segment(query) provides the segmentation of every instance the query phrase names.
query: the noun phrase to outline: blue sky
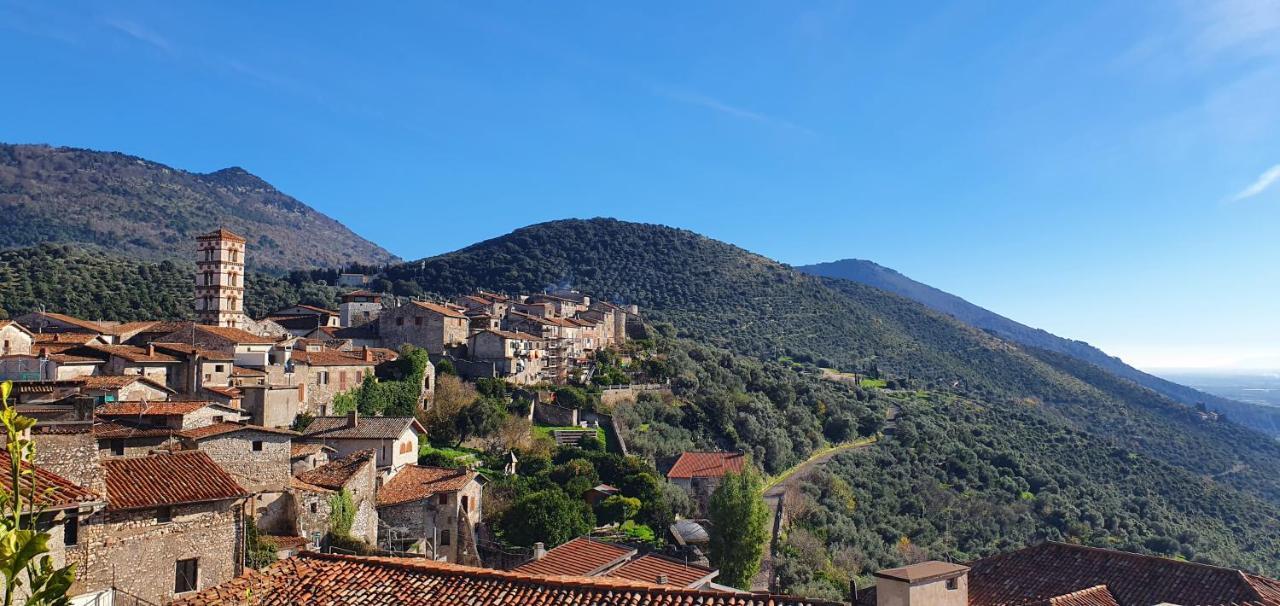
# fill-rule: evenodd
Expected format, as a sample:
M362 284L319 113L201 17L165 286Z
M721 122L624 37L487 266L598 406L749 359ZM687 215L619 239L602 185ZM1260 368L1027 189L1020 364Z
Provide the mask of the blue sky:
M854 257L871 259L1018 320L1099 345L1143 367L1280 367L1280 0L1120 2L977 2L415 3L12 3L0 0L0 51L5 55L0 140L118 150L200 173L240 165L407 259L437 254L532 223L566 217L610 216L689 228L793 264Z

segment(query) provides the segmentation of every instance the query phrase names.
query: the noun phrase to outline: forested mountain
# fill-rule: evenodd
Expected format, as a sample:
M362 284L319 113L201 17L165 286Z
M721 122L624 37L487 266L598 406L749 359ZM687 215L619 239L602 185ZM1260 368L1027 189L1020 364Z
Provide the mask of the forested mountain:
M801 271L815 275L849 280L882 289L917 301L932 309L952 316L965 323L1019 344L1061 353L1095 365L1120 377L1128 379L1187 405L1205 404L1209 409L1225 413L1234 421L1275 436L1280 436L1280 409L1241 402L1210 394L1145 373L1085 342L1063 338L1043 330L1030 327L973 304L959 297L911 279L896 271L865 260L847 259L839 261L796 267Z
M396 260L388 251L360 237L335 220L290 197L241 168L229 168L206 174L191 173L124 154L47 146L0 144L0 211L6 222L0 233L0 248L17 248L46 243L76 243L135 258L186 261L192 257L194 236L224 227L249 237L249 266L277 270L343 266L351 263L378 264Z

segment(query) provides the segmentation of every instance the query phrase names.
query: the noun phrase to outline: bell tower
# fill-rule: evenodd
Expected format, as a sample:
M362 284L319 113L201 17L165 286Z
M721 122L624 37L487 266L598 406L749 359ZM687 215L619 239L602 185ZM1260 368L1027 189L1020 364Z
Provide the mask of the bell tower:
M244 264L247 239L221 228L216 231L197 237L197 270L195 276L195 309L197 322L206 325L239 328L247 327L243 304L244 284Z

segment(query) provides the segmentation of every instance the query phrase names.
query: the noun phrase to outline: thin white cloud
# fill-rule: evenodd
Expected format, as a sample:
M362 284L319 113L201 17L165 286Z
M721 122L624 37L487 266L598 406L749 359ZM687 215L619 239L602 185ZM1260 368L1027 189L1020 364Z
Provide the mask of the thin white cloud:
M689 91L677 90L661 86L653 86L655 93L670 100L704 108L736 118L755 122L811 135L815 134L812 130L783 119L778 118L730 104L706 95Z
M136 40L150 45L170 55L174 52L174 47L167 38L147 27L135 21L111 18L104 21L106 25Z
M1280 179L1280 164L1277 164L1263 173L1251 184L1232 198L1233 201L1240 201L1254 197L1266 191Z

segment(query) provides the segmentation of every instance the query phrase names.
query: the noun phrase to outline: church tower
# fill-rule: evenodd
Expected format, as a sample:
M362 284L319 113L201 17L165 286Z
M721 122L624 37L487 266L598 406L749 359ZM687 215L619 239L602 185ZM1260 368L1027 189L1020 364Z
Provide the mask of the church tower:
M207 325L246 329L246 317L243 310L244 278L244 266L246 239L220 227L217 231L197 237L197 271L195 277L195 306L197 323Z

